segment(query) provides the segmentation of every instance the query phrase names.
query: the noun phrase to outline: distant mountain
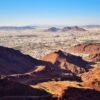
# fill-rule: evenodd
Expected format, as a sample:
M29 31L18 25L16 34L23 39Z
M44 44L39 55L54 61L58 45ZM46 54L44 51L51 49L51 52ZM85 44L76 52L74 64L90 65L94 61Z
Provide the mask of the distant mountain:
M74 27L65 27L61 30L64 32L69 31L87 31L83 28L81 28L77 26L72 26Z
M82 28L81 28L77 26L69 27L70 26L66 27L65 27L61 29L60 28L52 27L48 29L44 30L47 32L55 32L62 31L60 32L73 31L88 31L86 29Z
M61 29L54 27L52 27L44 31L51 32L56 32L60 30Z
M31 29L35 29L35 27L33 26L18 26L20 27L14 26L2 26L1 25L0 30L10 30L11 29L16 30L20 30Z
M82 27L91 28L100 28L100 25L87 25L85 26Z

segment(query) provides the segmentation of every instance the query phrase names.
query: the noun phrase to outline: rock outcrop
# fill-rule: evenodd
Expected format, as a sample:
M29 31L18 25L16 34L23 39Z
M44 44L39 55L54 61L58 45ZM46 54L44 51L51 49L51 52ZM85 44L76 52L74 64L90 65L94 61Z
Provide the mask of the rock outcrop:
M83 43L85 44L80 44L73 46L70 48L69 48L68 52L72 54L82 56L85 60L93 62L97 62L100 61L100 43Z
M90 55L91 54L95 54L100 53L100 43L85 43L83 44L79 44L71 47L71 49L70 47L68 51L73 53L80 54L86 54Z
M95 54L90 54L90 55L86 57L86 59L92 62L100 62L100 53L93 53Z
M57 68L61 70L62 69L64 71L71 72L76 74L84 72L90 67L86 65L88 65L89 64L80 57L72 55L68 53L66 54L60 50L57 51L52 53L51 53L47 55L42 58L41 59L41 60L46 61L51 63L55 66L57 66L54 68Z
M97 68L93 68L88 72L87 72L82 75L82 80L84 83L84 85L92 88L96 90L100 91L100 67L95 67Z

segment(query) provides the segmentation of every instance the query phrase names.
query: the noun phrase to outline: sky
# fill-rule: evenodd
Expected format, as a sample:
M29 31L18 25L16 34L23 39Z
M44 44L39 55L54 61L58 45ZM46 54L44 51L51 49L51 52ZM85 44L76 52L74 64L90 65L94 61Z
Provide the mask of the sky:
M0 0L0 26L14 26L31 25L88 25L92 24L93 25L100 25L100 0Z

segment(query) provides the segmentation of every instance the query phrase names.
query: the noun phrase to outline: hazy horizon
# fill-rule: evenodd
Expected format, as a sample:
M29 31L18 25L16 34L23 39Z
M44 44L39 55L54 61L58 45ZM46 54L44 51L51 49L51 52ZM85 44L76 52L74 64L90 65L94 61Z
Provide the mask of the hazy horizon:
M100 0L0 0L0 26L17 26L40 25L56 25L60 26L65 25L72 26L79 25L77 26L84 25L100 25L100 15L99 10L100 12L100 5L99 7L100 1Z

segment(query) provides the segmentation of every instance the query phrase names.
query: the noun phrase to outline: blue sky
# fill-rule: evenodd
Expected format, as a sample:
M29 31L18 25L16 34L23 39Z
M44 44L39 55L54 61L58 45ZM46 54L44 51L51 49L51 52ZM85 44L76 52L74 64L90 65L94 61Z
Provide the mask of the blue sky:
M100 24L100 0L0 0L0 26L14 26L19 25L17 26L26 25L77 25L94 24Z

